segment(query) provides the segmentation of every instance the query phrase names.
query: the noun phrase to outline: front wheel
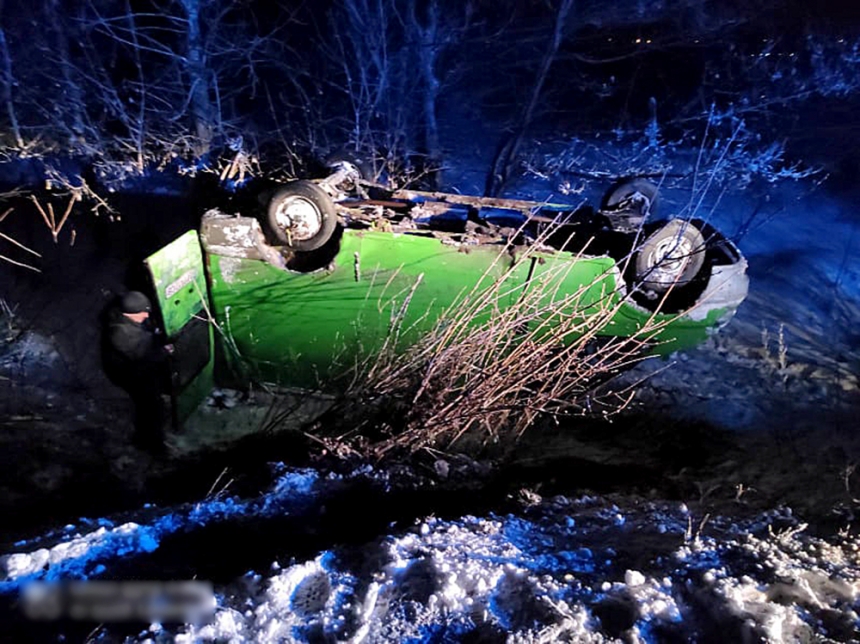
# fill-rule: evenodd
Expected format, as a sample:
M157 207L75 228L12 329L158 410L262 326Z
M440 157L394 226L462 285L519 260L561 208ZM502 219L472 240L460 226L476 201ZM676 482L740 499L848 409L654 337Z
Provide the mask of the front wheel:
M681 287L691 282L698 274L704 264L706 246L703 234L696 226L685 220L673 219L646 239L638 250L635 261L636 282L641 285L647 294L658 296L663 294L675 287Z
M334 204L328 194L312 182L304 181L296 181L287 184L276 190L270 199L267 210L267 222L269 229L277 242L296 251L310 251L318 249L329 240L337 225L337 214Z

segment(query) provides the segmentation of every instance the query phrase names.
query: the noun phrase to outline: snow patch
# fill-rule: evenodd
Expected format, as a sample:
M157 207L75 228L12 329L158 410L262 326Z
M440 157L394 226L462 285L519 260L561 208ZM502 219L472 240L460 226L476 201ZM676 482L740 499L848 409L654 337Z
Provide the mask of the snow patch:
M285 549L269 566L215 586L217 606L211 622L145 632L126 641L229 642L383 642L460 641L467 637L489 641L534 642L689 641L701 638L703 628L715 630L726 641L811 641L823 636L838 640L850 639L860 623L860 539L846 536L829 541L804 535L804 526L784 507L744 521L714 516L692 537L688 526L697 512L681 504L587 497L571 500L562 496L531 503L513 514L419 519L410 529L398 529L352 546L329 545L304 559ZM137 557L158 548L161 538L182 530L190 540L208 541L211 525L230 523L237 529L253 524L247 543L253 544L264 521L307 510L293 528L317 537L316 509L325 505L330 491L360 482L386 489L394 483L390 473L363 467L343 475L275 466L270 490L252 499L212 499L113 527L109 522L84 535L69 531L51 548L37 542L26 552L12 553L3 559L7 579L0 591L17 591L30 579L72 579L109 574L116 559L123 559L123 570L132 570ZM224 547L224 557L234 562L255 553Z

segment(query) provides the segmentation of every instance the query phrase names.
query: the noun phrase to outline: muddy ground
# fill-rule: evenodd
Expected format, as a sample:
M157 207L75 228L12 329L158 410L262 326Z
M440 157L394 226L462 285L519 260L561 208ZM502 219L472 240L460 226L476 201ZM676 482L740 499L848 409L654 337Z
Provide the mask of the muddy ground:
M586 491L625 493L695 503L705 512L750 513L784 504L824 531L846 527L860 508L860 471L858 367L857 303L819 267L750 246L751 294L732 323L706 345L667 361L649 361L624 377L633 379L649 375L630 407L608 423L576 418L534 429L517 444L485 445L473 456L500 464L499 477L511 494ZM309 460L308 441L294 433L266 439L251 433L264 417L271 399L261 394L233 409L206 408L203 425L173 439L170 454L156 458L131 446L131 407L127 397L100 372L99 314L113 294L141 279L136 267L144 256L192 225L203 210L199 198L126 194L114 199L121 220L76 214L55 245L31 205L21 200L3 229L41 254L40 274L0 263L0 295L7 306L0 346L0 537L3 546L82 516L107 515L151 503L161 504L202 498L227 477L233 480L252 479L267 460L301 464ZM782 357L779 342L780 326L783 330Z

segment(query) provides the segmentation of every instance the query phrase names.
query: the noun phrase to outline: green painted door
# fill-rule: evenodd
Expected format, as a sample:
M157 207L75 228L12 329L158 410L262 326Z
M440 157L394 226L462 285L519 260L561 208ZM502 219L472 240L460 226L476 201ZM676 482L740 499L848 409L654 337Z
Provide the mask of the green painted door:
M188 231L178 238L145 260L154 288L161 318L160 322L169 343L174 344L174 352L171 358L171 381L174 421L177 425L181 425L210 392L213 386L213 335L209 317L209 307L202 251L196 231Z

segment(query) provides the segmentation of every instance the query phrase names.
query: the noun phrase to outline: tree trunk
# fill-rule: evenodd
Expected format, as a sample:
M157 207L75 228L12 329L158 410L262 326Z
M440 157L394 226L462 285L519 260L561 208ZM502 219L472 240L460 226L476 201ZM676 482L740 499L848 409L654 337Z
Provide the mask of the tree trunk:
M432 167L439 163L441 156L439 141L437 113L436 113L440 83L436 73L436 67L440 45L439 40L439 6L437 0L430 0L426 8L426 17L423 25L416 13L416 1L412 0L409 5L409 13L412 30L418 41L417 53L421 78L421 98L423 118L422 128L423 152L426 156L428 167ZM439 171L435 171L433 179L436 184L441 182Z
M48 18L55 33L55 52L58 62L62 79L64 108L70 116L68 126L71 131L73 138L82 139L85 133L84 107L85 105L82 90L75 78L75 69L71 59L67 29L60 19L65 13L58 0L51 0L48 6Z
M15 82L12 70L12 63L5 35L4 29L0 26L0 54L2 66L2 97L10 122L10 126L16 143L19 148L23 148L24 144L13 100L12 92L12 88ZM2 3L0 3L0 10L2 10Z
M134 45L133 50L133 57L137 75L137 82L138 94L136 102L136 115L129 114L131 107L126 110L126 125L129 131L136 153L136 165L139 172L143 173L145 166L145 157L144 146L146 135L147 90L146 79L141 58L141 52L137 36L137 29L131 5L131 0L126 0L126 13L129 30Z
M201 27L200 0L180 0L188 21L186 45L186 69L190 83L190 106L192 122L195 132L195 154L200 157L210 151L213 138L215 110L210 95L210 71L207 67L207 63Z
M555 59L564 36L566 22L575 0L560 0L554 23L553 36L548 43L534 82L529 101L522 113L517 125L510 137L499 146L486 182L485 196L498 196L509 178L510 166L519 151L523 139L533 119L551 66Z

